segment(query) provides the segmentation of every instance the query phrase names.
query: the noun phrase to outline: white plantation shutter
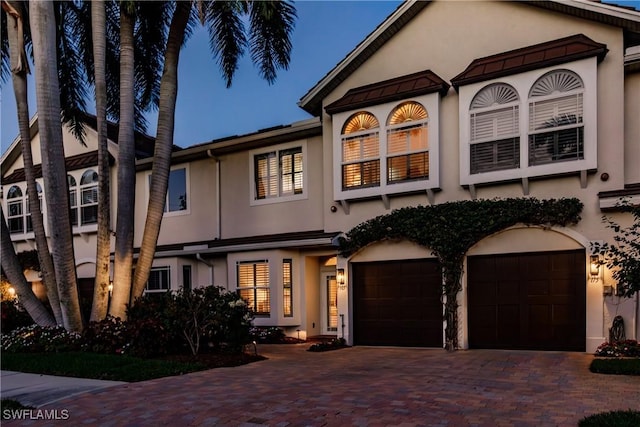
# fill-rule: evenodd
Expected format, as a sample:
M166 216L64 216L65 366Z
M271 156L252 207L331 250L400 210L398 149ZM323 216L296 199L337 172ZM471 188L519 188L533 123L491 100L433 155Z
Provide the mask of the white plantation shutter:
M519 131L519 110L517 104L510 107L471 114L471 142L476 142L499 139L507 137L514 137L518 135Z
M530 102L529 119L529 130L532 131L582 123L583 110L582 93L578 93L571 95L537 101Z

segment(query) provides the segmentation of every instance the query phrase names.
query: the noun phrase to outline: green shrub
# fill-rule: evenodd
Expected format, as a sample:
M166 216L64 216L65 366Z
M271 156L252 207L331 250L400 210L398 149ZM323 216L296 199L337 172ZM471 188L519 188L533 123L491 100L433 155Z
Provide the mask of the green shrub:
M640 358L636 359L625 359L608 358L604 359L594 359L590 366L590 371L595 373L619 375L640 375Z
M153 318L147 319L139 319L127 321L126 324L129 336L129 344L124 348L123 352L136 357L141 357L148 358L168 354L170 347L170 337L163 324L159 319Z
M307 351L314 352L321 352L333 350L342 348L347 347L346 342L343 338L335 338L331 340L326 342L320 342L312 344Z
M596 349L595 355L601 357L640 357L640 343L635 340L623 340L625 341L609 342L605 342Z
M67 332L62 326L54 327L44 327L35 325L19 328L14 330L8 334L2 334L0 348L4 351L11 353L26 352L62 352L78 350L81 345L81 335L74 332Z
M126 323L119 318L108 316L100 321L93 321L88 324L83 331L82 336L82 350L96 353L117 354L122 353L130 341L130 335Z
M286 336L284 331L280 328L272 326L268 327L254 326L250 330L251 339L259 343L265 343L273 344L280 343L284 342Z
M0 329L1 333L4 334L8 333L18 328L34 324L34 322L29 314L14 300L6 300L1 302L0 311L1 316Z
M612 411L596 414L586 417L579 421L578 427L601 427L605 426L612 427L636 427L640 425L640 411L627 410L627 411L620 410L616 411Z

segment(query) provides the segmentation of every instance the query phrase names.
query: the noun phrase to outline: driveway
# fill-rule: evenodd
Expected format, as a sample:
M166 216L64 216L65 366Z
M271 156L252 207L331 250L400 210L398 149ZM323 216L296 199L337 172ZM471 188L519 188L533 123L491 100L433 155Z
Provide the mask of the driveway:
M59 425L132 426L154 425L297 426L576 426L581 417L606 410L631 409L640 410L640 377L599 375L588 372L588 366L593 357L583 353L477 350L449 353L435 349L416 349L357 347L322 353L307 353L308 344L298 345L262 345L259 350L268 360L232 368L224 368L143 382L118 385L61 400L40 409L68 411L69 420L57 421ZM44 425L44 422L23 422L29 425ZM20 425L15 420L6 425Z

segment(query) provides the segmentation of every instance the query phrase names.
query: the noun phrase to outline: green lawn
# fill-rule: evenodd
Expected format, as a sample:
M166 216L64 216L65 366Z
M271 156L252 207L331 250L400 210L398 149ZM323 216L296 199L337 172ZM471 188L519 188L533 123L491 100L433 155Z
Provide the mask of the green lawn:
M63 376L132 382L148 380L162 377L180 375L191 372L207 369L205 364L156 359L144 359L120 355L100 354L84 352L46 353L6 353L2 354L1 366L4 370Z

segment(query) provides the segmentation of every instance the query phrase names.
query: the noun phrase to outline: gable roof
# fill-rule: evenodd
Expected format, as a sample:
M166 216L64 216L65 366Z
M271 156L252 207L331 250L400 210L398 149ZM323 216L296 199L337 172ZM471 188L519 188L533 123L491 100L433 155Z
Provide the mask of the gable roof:
M298 105L306 111L315 116L320 116L322 112L322 100L351 75L355 70L372 56L390 39L397 33L422 10L429 5L431 1L410 0L402 4L384 21L318 82L299 100ZM624 7L588 0L559 0L543 1L530 0L521 2L534 6L618 27L631 32L640 33L640 12Z
M476 59L461 73L454 77L451 82L456 90L459 86L474 83L541 68L581 59L597 56L598 61L602 61L608 51L605 44L595 42L582 34L571 36L501 53L482 58Z
M372 105L399 100L407 98L430 93L439 92L441 96L445 96L450 86L441 78L430 70L423 71L372 84L351 89L341 98L325 107L327 114L334 114L344 111L367 107Z

